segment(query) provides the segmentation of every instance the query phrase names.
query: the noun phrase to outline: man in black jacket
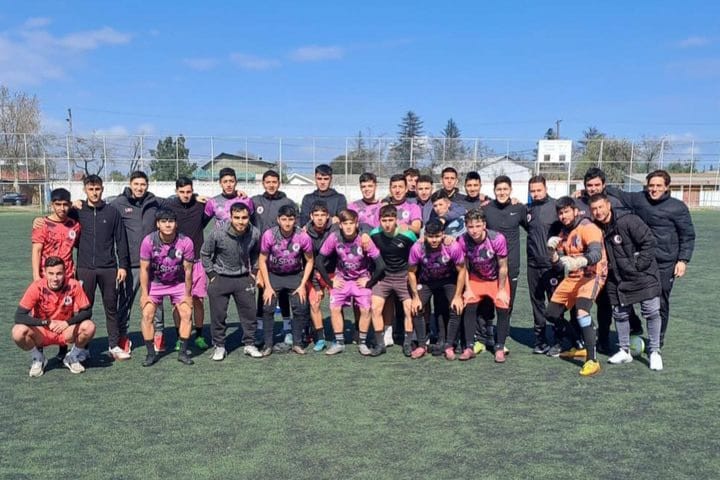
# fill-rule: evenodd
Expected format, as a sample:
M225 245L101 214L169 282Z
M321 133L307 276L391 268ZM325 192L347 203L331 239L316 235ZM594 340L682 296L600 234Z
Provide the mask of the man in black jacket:
M550 347L546 335L546 324L545 311L546 303L551 297L554 289L562 279L562 275L553 268L547 253L547 240L552 236L557 236L562 227L557 215L555 200L547 194L546 181L542 175L532 177L529 181L529 191L532 201L527 208L527 240L526 244L527 266L527 278L534 323L535 345L532 353L541 354L547 353Z
M303 196L300 213L299 225L306 225L310 220L310 214L312 207L317 201L324 201L328 208L332 223L338 223L338 213L347 208L347 201L344 195L331 188L333 170L328 164L320 164L315 169L315 179L317 190Z
M613 308L612 314L617 330L620 350L607 360L612 364L630 363L633 358L630 352L630 333L629 316L634 304L640 303L642 315L646 318L649 340L648 352L651 370L663 370L663 364L660 352L660 295L661 291L658 267L655 257L655 239L649 227L637 216L621 212L615 212L606 194L600 193L592 196L589 203L595 223L602 229L608 261L608 276L605 288Z
M96 287L100 287L105 314L110 354L117 360L125 360L130 358L130 344L127 334L128 326L126 321L118 322L117 309L118 285L125 281L130 265L130 259L126 234L120 212L102 200L103 186L102 179L96 175L88 175L83 182L87 200L82 202L82 208L74 212L81 226L80 242L78 248L78 264L77 275L91 304L94 304Z
M140 244L144 237L155 230L155 213L161 206L162 200L155 197L154 193L148 191L148 175L142 171L135 171L130 174L129 186L124 189L123 193L113 200L111 205L119 211L123 221L129 249L130 261L130 269L127 273L127 278L120 286L118 293L118 323L128 325L133 304L139 288L140 252ZM156 324L162 322L163 309L159 307L156 311ZM160 345L155 344L156 350L160 350Z
M649 226L657 242L656 257L660 274L662 293L660 297L660 313L662 320L660 346L664 346L664 340L669 318L669 300L675 279L685 275L687 266L693 254L695 237L693 222L687 206L681 201L670 196L669 190L671 178L665 170L656 170L646 176L647 184L644 192L629 193L616 189L609 189L608 193L618 196L625 204Z

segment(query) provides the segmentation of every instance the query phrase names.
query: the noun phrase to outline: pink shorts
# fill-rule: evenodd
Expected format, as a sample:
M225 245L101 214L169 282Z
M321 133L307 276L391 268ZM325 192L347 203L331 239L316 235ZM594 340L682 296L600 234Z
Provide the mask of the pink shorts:
M158 305L162 304L165 296L169 296L171 301L172 305L176 305L182 302L185 295L185 284L183 283L172 285L165 285L157 283L151 283L149 295L150 299L154 304Z
M330 302L330 308L341 308L345 306L353 306L353 299L355 304L358 308L365 309L370 309L373 301L371 300L372 292L370 288L360 288L354 280L346 280L342 288L335 289L331 289Z
M203 298L207 298L207 278L203 267L201 262L196 262L193 264L192 277L192 288L191 293L193 297Z

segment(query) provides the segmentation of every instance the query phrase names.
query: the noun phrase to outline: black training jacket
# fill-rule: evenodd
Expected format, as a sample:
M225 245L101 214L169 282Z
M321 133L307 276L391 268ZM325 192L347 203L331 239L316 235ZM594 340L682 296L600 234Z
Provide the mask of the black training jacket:
M520 227L527 229L527 207L523 204L513 204L509 201L503 205L496 200L492 200L486 205L482 207L486 215L487 223L487 228L502 233L506 238L508 250L508 274L510 278L515 278L519 275L520 263Z
M603 233L609 269L606 287L612 305L630 305L659 296L661 292L661 287L659 271L655 256L656 241L650 229L637 215L621 212L617 213L613 209L612 220L607 224L596 223Z
M161 206L161 200L155 197L154 193L148 192L141 198L134 198L129 187L126 187L121 195L112 201L111 205L120 212L126 232L131 264L132 267L139 267L140 263L140 254L139 256L140 245L144 237L156 229L155 213Z
M277 218L279 209L285 205L296 207L296 205L283 191L278 191L275 195L271 196L266 193L256 195L251 198L254 206L254 211L251 217L251 221L258 229L261 233L277 224Z
M77 264L79 268L97 269L102 268L122 268L126 270L130 268L130 259L126 232L119 211L102 200L96 206L90 206L86 201L82 201L82 207L78 210L72 210L72 215L80 224L81 228L80 239L78 247Z
M617 189L607 189L610 195L618 196L626 206L649 226L657 241L656 258L660 267L680 261L689 262L694 250L695 232L690 212L685 203L670 196L668 191L657 201L652 200L647 192L627 192Z
M317 189L310 193L305 195L302 200L299 225L306 225L310 220L310 214L313 204L319 201L325 202L331 217L337 216L339 212L347 208L347 201L344 195L331 188L325 192L319 192Z
M547 241L549 237L558 235L561 230L562 225L558 218L555 199L548 196L541 200L535 200L527 206L527 241L526 245L527 265L533 268L550 268L552 265L547 250Z

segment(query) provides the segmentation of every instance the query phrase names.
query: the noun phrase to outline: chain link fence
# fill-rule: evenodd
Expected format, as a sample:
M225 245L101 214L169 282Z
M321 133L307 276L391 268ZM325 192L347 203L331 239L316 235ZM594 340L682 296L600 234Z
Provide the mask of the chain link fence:
M537 158L538 139L416 137L403 139L382 137L245 137L136 135L132 136L98 135L34 135L18 133L0 133L0 178L3 193L19 192L28 196L31 202L41 204L49 187L79 183L86 174L99 174L111 188L121 189L133 170L144 170L157 186L167 184L171 190L178 176L190 176L214 191L220 168L234 167L241 186L250 192L262 192L261 179L263 171L274 168L281 174L285 189L300 193L313 190L313 169L321 163L331 164L334 171L334 187L353 198L357 196L358 174L368 171L378 175L380 187L385 189L390 176L413 166L438 181L443 167L454 167L458 172L461 180L468 171L478 171L483 179L483 192L492 194L492 178L502 174L514 179L516 196L523 199L527 181L533 174L542 174L547 178L552 196L560 196L582 187L583 176L589 167L598 166L606 172L608 183L628 190L641 190L648 172L660 168L668 170L672 176L671 194L693 207L720 207L720 141L693 141L664 138L650 139L597 138L573 142L572 156L565 162L546 162Z

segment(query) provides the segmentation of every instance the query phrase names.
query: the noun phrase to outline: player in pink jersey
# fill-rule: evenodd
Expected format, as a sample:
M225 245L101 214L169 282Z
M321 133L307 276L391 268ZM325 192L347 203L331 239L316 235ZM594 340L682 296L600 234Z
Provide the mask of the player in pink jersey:
M321 247L316 264L317 269L325 281L332 286L330 299L331 319L336 342L326 351L327 356L344 352L344 323L342 313L342 307L356 305L360 311L359 330L361 335L366 334L370 324L372 300L372 287L384 272L384 264L379 250L372 242L364 249L358 225L358 213L348 209L339 212L340 230L330 234ZM325 259L330 256L336 256L335 278L331 280L325 265ZM358 348L363 355L370 355L370 350L365 343L361 343ZM381 329L383 325L376 325L376 329Z
M241 197L236 190L237 182L235 170L227 167L221 169L219 173L219 181L222 191L220 194L208 199L205 205L205 215L209 218L215 218L214 226L216 230L223 230L229 224L231 216L230 210L232 205L236 203L244 203L252 216L254 209L253 201L247 197Z
M362 198L351 203L348 207L348 209L356 212L358 216L358 220L359 228L361 233L369 233L372 229L376 228L380 225L379 218L379 211L382 206L382 202L376 198L377 179L374 173L366 172L359 176L360 189Z

